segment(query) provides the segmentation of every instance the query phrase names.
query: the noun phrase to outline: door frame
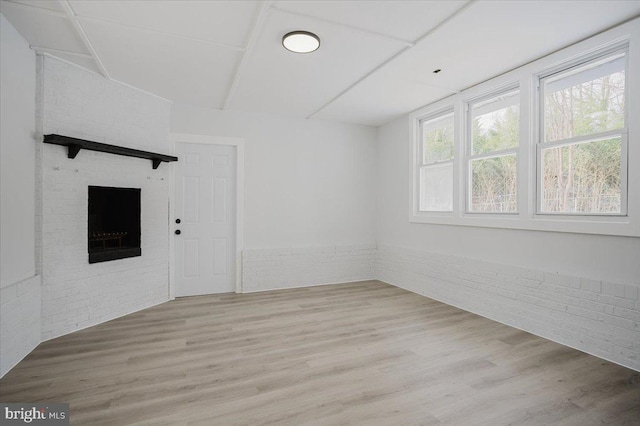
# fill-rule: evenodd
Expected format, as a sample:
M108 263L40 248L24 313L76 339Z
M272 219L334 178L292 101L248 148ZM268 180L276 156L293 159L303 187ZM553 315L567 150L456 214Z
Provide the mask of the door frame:
M244 138L224 137L206 135L171 133L171 140L175 149L176 144L183 143L232 146L236 147L236 215L235 228L236 238L235 261L235 293L242 293L242 253L244 246ZM169 219L168 217L170 239L169 244L169 300L175 300L175 241L173 234L175 211L175 190L176 172L173 163L170 164L173 168L172 173L172 177L169 192Z

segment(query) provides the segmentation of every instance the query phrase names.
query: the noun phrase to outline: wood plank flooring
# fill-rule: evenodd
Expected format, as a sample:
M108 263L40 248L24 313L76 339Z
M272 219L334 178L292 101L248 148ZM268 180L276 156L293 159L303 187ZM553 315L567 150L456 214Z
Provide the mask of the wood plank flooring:
M377 281L240 295L229 294L179 299L43 343L0 381L1 402L67 402L71 404L71 424L84 425L544 425L640 425L640 373Z

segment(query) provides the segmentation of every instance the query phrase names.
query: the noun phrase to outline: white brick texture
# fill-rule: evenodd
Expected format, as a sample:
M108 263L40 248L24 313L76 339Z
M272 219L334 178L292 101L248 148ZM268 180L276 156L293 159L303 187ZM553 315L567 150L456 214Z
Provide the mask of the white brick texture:
M376 248L375 244L363 244L359 245L348 245L300 248L250 249L243 251L242 267L243 273L243 292L250 292L328 284L368 280L373 279Z
M0 348L0 378L11 369L40 343L41 321L41 281L41 277L37 275L0 289Z
M149 160L81 150L75 159L67 159L67 148L54 145L40 144L41 223L42 279L42 340L46 340L127 314L168 300L169 246L168 207L171 169L165 162L154 171ZM54 133L117 145L169 153L170 103L45 56L42 79L42 134ZM87 262L88 185L141 188L141 240L142 256L93 264Z
M388 283L578 349L636 370L640 370L640 301L638 297L638 285L605 282L584 277L568 276L546 271L535 270L412 249L388 246L378 246L375 278Z

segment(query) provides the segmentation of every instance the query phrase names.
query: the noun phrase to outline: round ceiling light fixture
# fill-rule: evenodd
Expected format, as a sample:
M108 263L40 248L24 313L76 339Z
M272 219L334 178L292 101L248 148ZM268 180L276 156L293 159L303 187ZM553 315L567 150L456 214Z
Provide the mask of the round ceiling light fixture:
M297 53L310 53L316 50L320 47L320 39L316 34L306 31L293 31L288 33L283 36L282 41L283 46L289 51Z

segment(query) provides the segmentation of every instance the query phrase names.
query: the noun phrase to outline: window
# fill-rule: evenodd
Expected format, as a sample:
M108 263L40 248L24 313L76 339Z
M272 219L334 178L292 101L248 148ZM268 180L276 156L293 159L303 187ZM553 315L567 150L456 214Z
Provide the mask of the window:
M420 154L418 167L419 171L419 211L424 212L434 211L441 212L451 212L453 208L453 171L454 149L454 118L453 111L447 111L420 121Z
M513 90L468 103L468 128L467 165L468 177L467 200L467 211L475 213L516 213L518 209L517 202L517 153L519 144L520 122L520 98L518 90Z
M411 130L411 195L409 209L409 222L437 224L640 237L640 89L640 22L639 18L471 87L462 90L413 112L408 116Z
M627 48L603 54L579 65L563 69L540 79L541 135L537 148L539 167L538 181L539 213L548 214L593 215L626 215L626 156L627 130L625 117L626 111L626 85Z

